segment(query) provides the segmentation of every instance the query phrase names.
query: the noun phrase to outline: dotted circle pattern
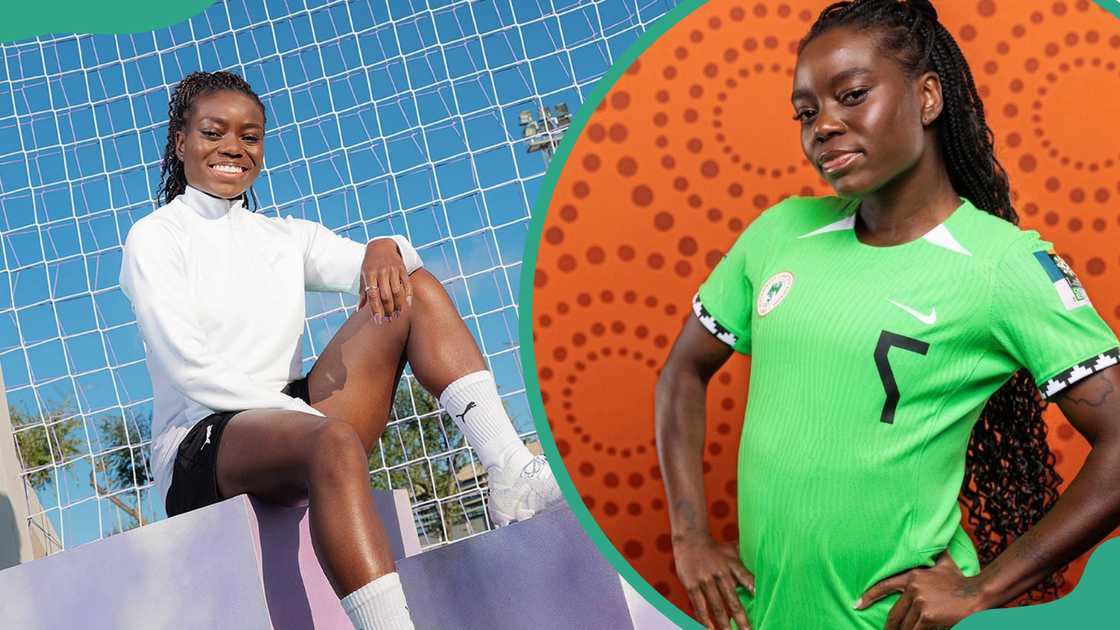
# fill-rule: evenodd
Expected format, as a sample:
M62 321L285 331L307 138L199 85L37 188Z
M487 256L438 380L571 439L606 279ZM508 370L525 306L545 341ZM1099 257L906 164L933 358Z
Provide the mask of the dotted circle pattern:
M736 237L760 211L788 195L820 195L832 192L803 159L788 100L796 45L826 1L723 1L712 1L678 23L625 72L593 114L567 161L546 217L536 270L533 310L535 349L545 410L561 454L583 500L614 545L656 589L687 610L687 598L674 573L666 506L653 432L653 390L660 368L689 310L691 296ZM939 2L942 19L961 44L972 67L1024 227L1038 229L1076 269L1099 311L1114 329L1120 328L1120 254L1114 244L1120 235L1120 129L1106 123L1101 110L1120 96L1120 22L1089 0ZM737 541L735 466L749 373L749 359L736 355L711 382L704 469L712 532L719 540ZM1071 479L1087 454L1087 445L1053 406L1047 417L1062 477ZM1077 583L1085 558L1072 565L1067 588ZM1095 99L1071 97L1091 93Z

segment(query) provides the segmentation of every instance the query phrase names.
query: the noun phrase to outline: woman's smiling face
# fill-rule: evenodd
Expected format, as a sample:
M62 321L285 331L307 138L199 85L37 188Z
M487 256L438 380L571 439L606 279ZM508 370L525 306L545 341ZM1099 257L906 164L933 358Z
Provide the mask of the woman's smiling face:
M249 187L259 174L263 156L264 115L256 101L246 94L231 90L221 90L196 96L190 115L177 137L176 153L184 165L184 171L188 184L216 196L228 199L236 198Z
M795 70L791 100L800 126L802 150L810 162L839 195L861 197L877 190L914 166L927 148L924 128L932 122L925 98L924 80L907 77L898 61L882 53L875 32L838 26L816 37L800 53ZM929 120L923 121L923 110Z

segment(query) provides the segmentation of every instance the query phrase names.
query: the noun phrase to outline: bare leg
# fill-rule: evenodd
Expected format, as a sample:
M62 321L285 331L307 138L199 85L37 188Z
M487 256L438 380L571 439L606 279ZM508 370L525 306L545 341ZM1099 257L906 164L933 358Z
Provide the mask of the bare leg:
M423 268L411 274L414 303L395 320L381 325L374 324L368 307L353 313L327 346L308 375L309 403L325 415L327 420L296 412L263 409L241 412L225 427L218 457L219 488L224 497L246 492L277 502L290 502L308 495L313 543L319 560L340 598L394 569L386 537L369 495L368 456L386 425L406 357L422 386L437 396L458 377L488 368L474 340L439 281Z
M406 355L413 372L425 389L438 397L450 383L467 374L489 369L469 330L442 285L426 271L418 271L412 275L414 303L411 319L411 328L406 348Z
M386 425L407 352L422 386L438 393L459 375L487 368L472 338L440 283L425 269L412 273L413 305L394 321L378 326L371 321L369 309L354 312L325 348L308 376L309 403L334 421L328 422L305 414L275 410L252 410L237 415L225 429L218 458L219 486L224 497L249 491L268 500L287 503L308 496L313 544L322 566L340 598L394 569L385 533L369 495L368 456ZM415 329L423 330L432 340L418 340Z
M365 450L353 427L341 420L272 409L256 409L237 414L226 427L219 448L217 469L220 493L225 497L248 492L273 503L292 504L304 498L309 498L310 527L314 549L335 592L341 598L373 580L395 570L386 535L369 495L368 464Z
M338 597L342 597L395 569L385 533L370 496L368 456L387 421L394 393L403 370L405 341L399 326L374 326L367 311L354 313L326 347L308 376L309 403L325 415L326 419L297 412L264 409L242 412L233 418L224 431L218 457L219 490L224 497L249 492L264 499L285 504L308 498L311 536L316 555ZM364 361L354 360L360 345L367 343Z
M488 368L474 340L447 293L437 279L423 268L410 274L413 291L413 304L394 321L379 325L372 323L368 307L353 313L323 351L308 377L311 404L327 415L342 418L354 425L369 452L385 427L402 365L398 361L406 358L420 383L427 391L438 397L449 384L464 375Z

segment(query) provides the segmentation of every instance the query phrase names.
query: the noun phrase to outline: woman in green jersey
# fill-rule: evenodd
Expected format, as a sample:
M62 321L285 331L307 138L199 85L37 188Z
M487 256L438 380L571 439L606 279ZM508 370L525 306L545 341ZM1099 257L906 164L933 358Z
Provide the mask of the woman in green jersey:
M799 47L791 99L805 155L837 193L834 197L785 199L750 224L702 286L658 380L656 402L658 448L669 501L676 569L698 616L708 627L799 628L944 628L979 610L1057 594L1061 570L1120 523L1120 358L1118 339L1097 314L1073 272L1034 231L1021 231L969 66L928 0L856 0L827 6ZM750 391L738 463L740 540L737 548L716 543L708 531L702 472L707 383L734 351L752 355ZM1094 448L1062 497L1041 414L1045 401L1053 401ZM963 532L959 499L966 506L976 543Z

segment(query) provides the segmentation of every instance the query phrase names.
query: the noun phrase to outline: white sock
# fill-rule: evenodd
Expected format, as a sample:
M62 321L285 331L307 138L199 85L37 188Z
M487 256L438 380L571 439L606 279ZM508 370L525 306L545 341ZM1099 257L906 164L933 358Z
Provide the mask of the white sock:
M476 451L484 468L504 466L508 460L511 465L527 463L532 456L516 432L500 400L492 374L488 371L479 371L461 377L450 384L440 396L440 403L452 417L457 427L463 432L468 443Z
M405 598L398 574L394 572L383 575L341 599L342 607L357 630L414 630Z

